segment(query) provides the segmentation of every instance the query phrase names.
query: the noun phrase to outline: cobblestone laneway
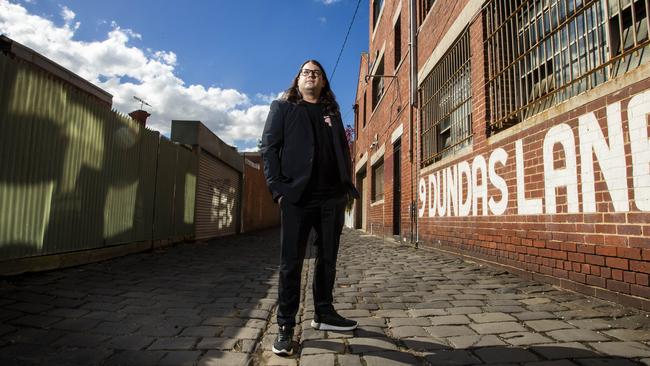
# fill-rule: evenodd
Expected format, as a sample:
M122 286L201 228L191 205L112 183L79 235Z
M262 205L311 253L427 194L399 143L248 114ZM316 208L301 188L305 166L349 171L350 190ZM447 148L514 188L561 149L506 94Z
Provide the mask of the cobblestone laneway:
M247 364L270 365L467 365L474 364L511 365L650 365L650 319L646 313L528 281L499 270L466 262L434 251L418 250L348 230L343 236L335 301L341 314L357 319L361 325L355 332L319 332L308 327L312 317L310 274L304 276L305 293L296 335L298 351L295 357L279 358L268 351L277 331L274 317L279 246L277 230L223 239L207 244L184 245L77 268L6 279L0 286L0 365L64 364L99 365L230 365ZM305 269L311 270L312 261L307 259Z
M279 247L277 230L269 232L219 239L207 244L181 245L154 252L138 254L77 268L17 277L1 282L0 289L0 365L190 365L197 364L224 365L245 363L267 323L275 303Z
M645 313L541 284L527 281L503 271L467 262L435 251L417 250L356 232L347 232L344 236L335 299L342 315L358 319L361 328L354 332L322 332L311 329L309 325L313 312L310 292L303 303L302 329L297 332L300 336L300 358L285 360L264 351L262 359L268 365L412 365L468 365L472 364L529 365L630 365L640 363L650 364L650 317ZM261 350L268 350L274 336L268 333L263 340Z

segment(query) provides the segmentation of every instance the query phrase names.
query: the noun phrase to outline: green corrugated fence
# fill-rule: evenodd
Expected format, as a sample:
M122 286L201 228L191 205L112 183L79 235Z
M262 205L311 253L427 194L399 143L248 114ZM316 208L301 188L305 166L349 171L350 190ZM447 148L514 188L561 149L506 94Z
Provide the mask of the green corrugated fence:
M197 156L184 146L172 143L155 132L144 128L129 118L111 110L92 96L30 64L0 52L0 261L11 259L83 250L139 241L175 238L192 235L194 226L194 198L197 167Z

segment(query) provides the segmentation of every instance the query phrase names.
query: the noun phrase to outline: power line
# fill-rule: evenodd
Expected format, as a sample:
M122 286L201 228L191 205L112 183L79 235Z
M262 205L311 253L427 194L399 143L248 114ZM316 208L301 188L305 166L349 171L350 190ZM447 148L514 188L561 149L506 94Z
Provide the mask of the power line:
M350 107L342 118L342 122L345 123L345 117L346 119L348 115L349 117L350 112L354 110L354 109L352 106L351 109Z
M358 0L354 13L346 34L345 38L338 55L337 60L330 78L330 83L333 79L336 71L341 57L345 46L347 42L352 26L356 17L361 0Z

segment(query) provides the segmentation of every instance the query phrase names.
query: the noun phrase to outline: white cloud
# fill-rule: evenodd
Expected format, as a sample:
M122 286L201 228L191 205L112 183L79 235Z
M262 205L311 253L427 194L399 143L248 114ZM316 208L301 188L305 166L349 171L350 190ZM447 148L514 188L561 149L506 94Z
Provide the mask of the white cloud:
M63 19L66 23L71 22L76 16L76 14L66 6L62 6L61 15Z
M170 65L175 66L177 62L177 58L175 53L173 52L157 51L153 54L157 59L161 60L167 64Z
M325 17L319 17L318 19L322 26L323 25L327 23L327 18Z
M57 26L50 20L30 13L21 5L0 0L0 32L44 55L113 94L113 107L119 111L127 113L140 107L139 103L132 98L136 95L143 98L153 106L148 110L152 115L148 120L148 126L165 134L170 132L171 119L200 120L227 143L234 144L237 140L241 148L247 149L257 145L269 107L270 101L278 96L259 94L255 96L260 104L254 104L247 95L237 90L200 85L188 85L174 73L178 62L177 56L173 51L140 49L129 44L131 39L142 39L141 35L130 29L123 29L115 22L111 22L112 28L102 40L86 42L75 39L75 33L80 23L71 24L76 18L76 14L66 7L62 7L60 15L65 22L64 26Z
M76 14L66 6L61 6L61 10L60 14L63 19L65 23L65 27L68 28L72 28L76 31L79 27L81 22L77 22L73 24L73 22L76 16Z
M280 98L283 95L284 91L283 91L276 94L267 94L257 93L255 96L258 100L267 104L269 104L273 101Z
M338 2L342 0L315 0L315 1L323 3L325 5L330 5Z

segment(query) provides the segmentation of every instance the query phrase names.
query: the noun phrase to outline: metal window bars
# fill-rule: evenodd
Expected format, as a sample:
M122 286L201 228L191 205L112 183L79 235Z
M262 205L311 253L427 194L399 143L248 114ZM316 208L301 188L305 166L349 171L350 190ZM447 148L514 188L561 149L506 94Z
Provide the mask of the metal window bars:
M367 75L366 79L372 76L372 110L374 111L385 92L384 86L384 77L387 75L384 75L384 57L382 56L376 69L373 75Z
M490 134L501 131L556 104L568 99L633 69L647 61L649 57L648 21L649 0L514 0L508 1L490 0L483 12L486 30L485 48L487 53L488 99L488 125Z
M430 9L432 8L435 1L436 0L419 0L418 3L418 25L422 24L426 18Z
M471 106L470 54L469 33L466 28L459 37L424 80L419 90L419 94L421 102L420 117L421 145L421 165L425 166L435 162L469 144L472 138Z
M384 180L384 163L383 159L382 159L372 167L372 178L371 197L371 201L374 202L384 199L384 188L383 184Z

